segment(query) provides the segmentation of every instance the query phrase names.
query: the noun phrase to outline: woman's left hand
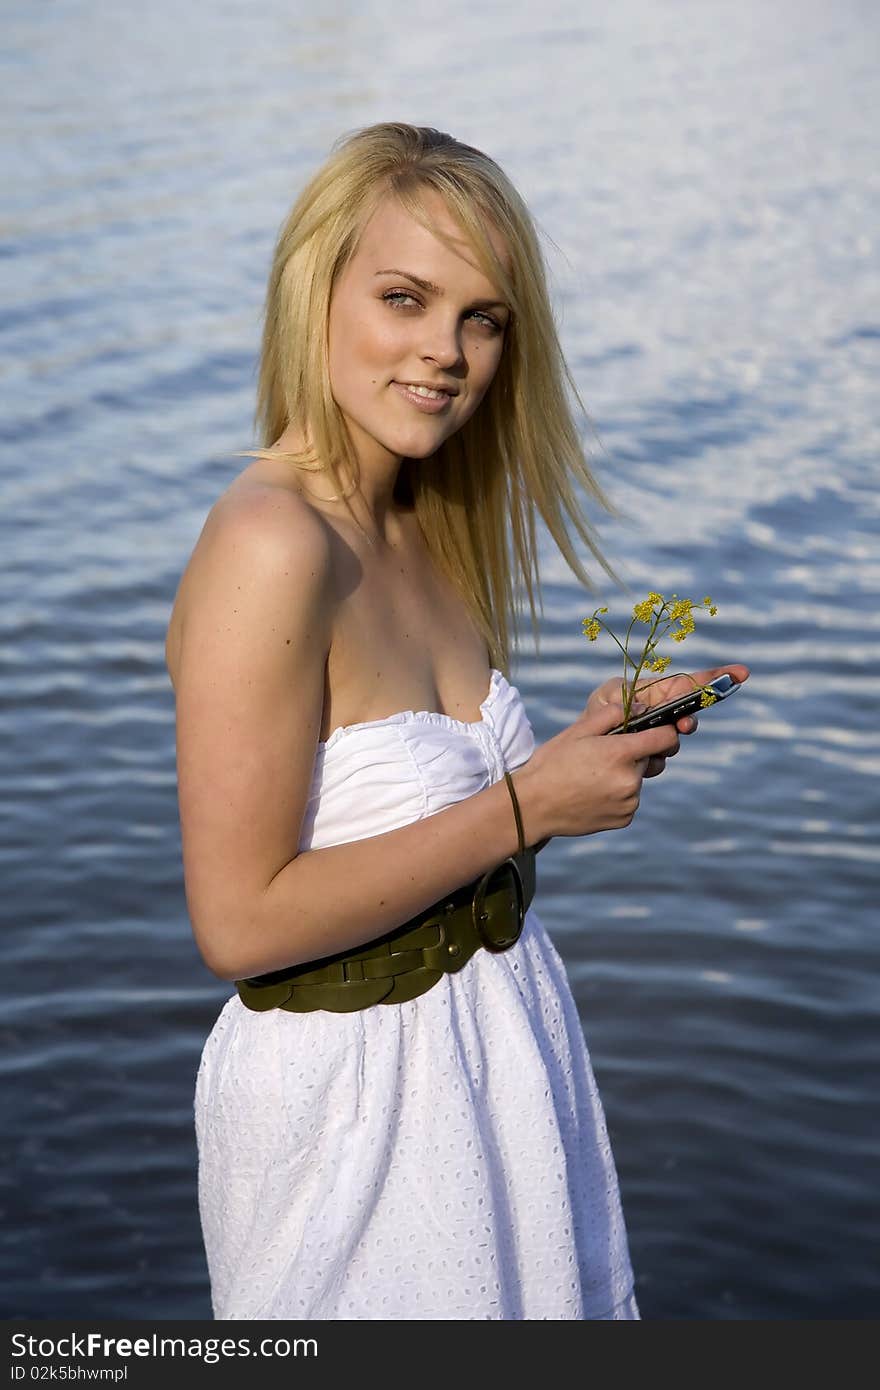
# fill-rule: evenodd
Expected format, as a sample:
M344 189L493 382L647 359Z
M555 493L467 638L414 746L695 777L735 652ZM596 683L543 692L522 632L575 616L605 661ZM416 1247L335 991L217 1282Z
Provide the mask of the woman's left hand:
M723 674L730 674L738 684L749 678L749 669L740 663L728 663L717 667L688 675L681 674L652 678L649 674L640 679L637 698L648 708L667 702L689 692L697 686L705 685ZM622 681L611 678L595 689L587 700L587 709L613 701L620 701L622 697ZM663 772L668 757L675 756L677 749L664 756L653 757L649 760L644 777L654 777ZM676 721L676 728L680 734L692 734L698 729L698 718L690 714Z

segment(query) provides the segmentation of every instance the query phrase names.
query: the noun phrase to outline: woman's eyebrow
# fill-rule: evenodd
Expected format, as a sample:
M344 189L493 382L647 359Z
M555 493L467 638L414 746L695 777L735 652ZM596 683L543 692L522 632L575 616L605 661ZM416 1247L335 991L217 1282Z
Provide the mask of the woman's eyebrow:
M443 292L438 286L409 272L396 269L389 269L375 272L377 276L384 275L398 275L411 281L424 291L438 296L442 296Z
M390 275L397 275L409 280L424 291L435 295L439 297L443 295L444 291L434 283L417 276L410 272L392 268L390 269L377 271L375 276ZM507 309L509 306L502 300L481 299L473 302L478 307L498 307Z

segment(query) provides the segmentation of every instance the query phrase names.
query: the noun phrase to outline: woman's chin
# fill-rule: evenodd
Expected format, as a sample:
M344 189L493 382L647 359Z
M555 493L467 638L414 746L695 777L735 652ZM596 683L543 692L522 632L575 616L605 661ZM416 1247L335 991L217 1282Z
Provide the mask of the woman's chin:
M405 437L401 436L393 440L385 441L386 447L393 453L402 459L407 458L415 460L425 459L436 453L448 437L448 433L436 431L430 436L424 433Z

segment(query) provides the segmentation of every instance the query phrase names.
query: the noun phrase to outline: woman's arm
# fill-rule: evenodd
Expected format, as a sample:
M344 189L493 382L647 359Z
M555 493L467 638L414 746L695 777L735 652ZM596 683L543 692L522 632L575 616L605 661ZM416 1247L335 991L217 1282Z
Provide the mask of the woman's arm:
M364 840L297 853L319 737L335 600L328 531L301 498L269 488L226 495L212 511L191 561L176 686L178 789L187 902L196 941L205 963L218 976L232 981L365 945L516 852L518 838L510 797L503 780L430 817ZM627 825L637 809L641 778L649 756L677 744L674 729L607 739L599 736L620 719L620 705L586 714L513 773L529 844L552 834L580 834Z

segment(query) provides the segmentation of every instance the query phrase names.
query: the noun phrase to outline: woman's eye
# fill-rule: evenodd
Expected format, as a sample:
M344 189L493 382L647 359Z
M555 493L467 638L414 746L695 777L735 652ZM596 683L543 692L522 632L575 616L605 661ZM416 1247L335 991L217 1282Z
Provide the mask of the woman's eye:
M411 306L422 307L419 300L409 293L404 291L387 291L382 296L383 300L396 309L405 309ZM503 326L490 315L481 311L474 310L471 315L484 327L495 333L503 332Z
M408 307L402 304L402 301L408 300L412 303L418 303L414 296L402 291L392 291L384 293L383 298L386 302L392 303L393 307Z

